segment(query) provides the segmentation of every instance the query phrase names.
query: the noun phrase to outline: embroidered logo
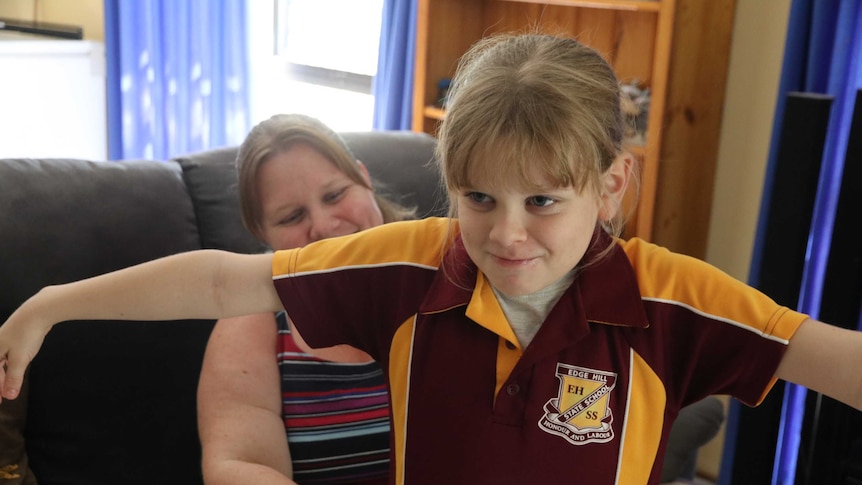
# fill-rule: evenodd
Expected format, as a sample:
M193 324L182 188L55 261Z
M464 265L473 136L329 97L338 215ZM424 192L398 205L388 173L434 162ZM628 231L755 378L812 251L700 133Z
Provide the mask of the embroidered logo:
M612 424L613 418L609 403L618 374L558 363L556 375L560 381L560 385L557 397L551 399L544 405L545 413L538 422L539 427L548 433L560 436L576 446L591 443L606 443L614 438Z

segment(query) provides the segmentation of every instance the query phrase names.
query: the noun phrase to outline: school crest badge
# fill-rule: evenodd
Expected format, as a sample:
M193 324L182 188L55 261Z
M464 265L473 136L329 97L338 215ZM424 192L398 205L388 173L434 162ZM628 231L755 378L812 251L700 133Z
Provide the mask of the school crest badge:
M614 439L614 432L612 427L613 417L609 404L612 391L616 385L617 374L558 363L556 375L560 382L558 395L547 402L544 407L545 413L538 422L539 427L550 434L557 435L576 445L582 445L590 443L604 443Z

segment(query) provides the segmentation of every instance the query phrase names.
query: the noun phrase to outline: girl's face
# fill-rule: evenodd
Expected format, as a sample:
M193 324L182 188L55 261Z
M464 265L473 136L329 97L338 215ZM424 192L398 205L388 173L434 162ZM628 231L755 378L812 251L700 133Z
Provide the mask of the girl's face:
M317 240L354 233L383 223L383 219L372 190L357 184L325 157L306 144L297 144L289 150L278 154L263 164L257 174L264 241L276 250L300 247ZM367 182L369 178L366 168L360 165Z
M615 214L617 198L622 196L628 176L628 166L617 161L604 176L605 193L599 195L588 189L580 192L571 187L556 188L546 177L539 177L541 189L537 191L520 188L514 183L504 187L485 187L481 181L462 189L456 194L462 239L469 256L497 290L509 296L516 296L534 293L556 282L577 265L585 254L599 219L607 220Z

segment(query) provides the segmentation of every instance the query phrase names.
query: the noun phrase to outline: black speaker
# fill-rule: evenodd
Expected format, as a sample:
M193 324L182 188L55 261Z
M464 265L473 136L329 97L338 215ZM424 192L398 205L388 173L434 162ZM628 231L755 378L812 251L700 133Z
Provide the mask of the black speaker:
M857 236L860 219L859 213L862 208L862 98L859 94L862 90L857 91L852 122L849 134L841 185L824 281L820 313L820 320L846 328L857 329L860 322L860 305L862 305L862 244Z
M808 93L788 93L771 181L767 181L764 197L768 197L767 208L759 224L766 226L761 233L761 254L755 258L752 274L757 276L750 283L781 304L791 308L797 308L802 278L807 244L814 208L818 181L833 97ZM737 406L738 411L733 448L726 446L724 460L732 459L732 478L727 482L723 476L721 482L736 485L759 485L771 483L780 422L784 391L783 381L779 381L758 408ZM734 431L728 430L728 438L733 439ZM728 449L733 449L733 457L727 457Z
M762 251L758 262L752 262L759 265L759 278L751 283L779 303L791 308L797 308L809 234L813 215L832 100L831 96L806 93L788 93L770 194L763 194L769 197L768 212L765 216L766 229L763 234Z
M857 92L850 130L823 285L819 320L845 328L858 329L862 304L862 245L857 237L859 220L858 212L862 209L862 99ZM795 483L799 485L842 484L862 482L862 413L852 408L818 393L808 392L800 442L800 450Z

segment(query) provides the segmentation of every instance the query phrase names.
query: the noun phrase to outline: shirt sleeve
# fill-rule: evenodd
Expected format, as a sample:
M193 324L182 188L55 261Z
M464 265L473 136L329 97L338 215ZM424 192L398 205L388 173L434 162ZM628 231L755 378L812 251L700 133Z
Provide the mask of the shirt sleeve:
M758 290L697 259L673 253L655 245L639 242L626 249L636 273L643 301L649 313L653 331L659 336L644 350L653 354L649 360L665 367L663 374L668 376L666 386L670 395L678 397L683 405L711 394L730 394L752 407L760 403L776 381L775 372L794 333L808 316L780 305Z
M289 317L303 339L313 348L347 344L368 352L375 360L383 361L394 333L402 323L416 313L437 269L440 250L440 221L423 220L387 224L352 235L320 241L299 249L276 252L273 262L273 277L275 286Z

